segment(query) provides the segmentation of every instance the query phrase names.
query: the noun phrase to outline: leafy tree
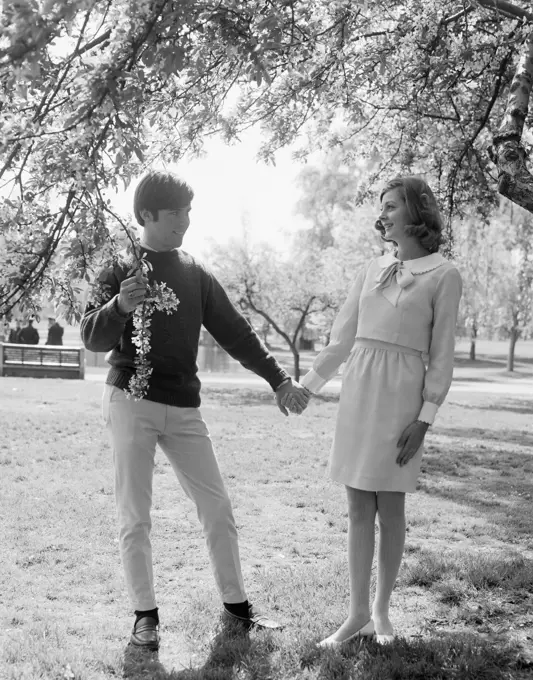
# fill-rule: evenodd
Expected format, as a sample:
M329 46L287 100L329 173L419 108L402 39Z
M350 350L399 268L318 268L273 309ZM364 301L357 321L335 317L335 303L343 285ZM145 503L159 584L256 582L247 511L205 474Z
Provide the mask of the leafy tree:
M297 178L301 194L294 210L307 221L307 226L296 230L293 237L292 251L296 256L307 257L309 253L316 252L326 276L331 305L320 315L315 317L304 325L303 334L321 335L327 344L334 319L345 299L358 269L366 260L384 251L379 246L381 240L374 228L376 217L376 208L372 205L357 206L355 199L359 184L366 169L363 163L345 163L346 156L338 149L330 149L302 169Z
M376 217L376 211L374 206L353 206L350 212L346 211L336 222L332 229L331 236L333 243L327 248L318 250L318 254L322 267L323 284L329 295L330 304L321 315L314 317L313 324L318 334L322 336L324 342L328 344L332 325L339 311L360 268L371 259L382 254L389 248L381 239L378 232L374 228ZM317 247L307 245L305 251L300 244L300 253L313 252Z
M40 3L30 0L4 3L0 49L1 121L2 125L0 178L4 185L4 198L0 210L0 225L4 246L0 261L0 309L5 313L18 304L38 309L43 291L65 307L66 316L79 319L80 311L72 281L85 278L92 282L97 269L116 255L118 249L134 239L134 231L115 214L104 190L128 181L153 161L173 161L190 151L198 151L204 137L217 131L229 138L235 137L240 123L251 124L258 109L252 106L261 83L271 81L270 74L288 64L291 41L302 40L313 28L307 27L309 2L297 10L289 2L266 4L257 0L198 1L52 0ZM239 84L243 87L243 99L236 113L225 113L224 106L228 93ZM330 12L324 5L317 14L317 21L326 26Z
M503 205L500 218L502 241L497 286L493 289L497 315L495 327L509 339L507 363L507 371L514 372L516 342L521 338L529 336L533 325L533 216L527 211L508 202Z
M317 252L310 252L305 256L284 259L271 245L265 243L252 245L247 238L229 241L226 245L215 244L208 258L215 273L224 285L233 301L249 319L255 329L266 321L272 330L282 338L292 353L294 365L293 372L296 381L300 376L300 341L304 327L323 317L324 313L335 304L330 293L331 285L326 266Z
M456 0L242 0L16 0L6 0L0 20L0 174L3 196L0 206L0 315L15 307L38 309L43 296L53 299L68 318L80 318L76 281L86 279L92 286L98 267L116 257L119 248L133 249L134 232L114 211L105 191L126 184L149 164L175 161L190 152L200 152L204 137L217 133L230 141L247 127L261 122L266 139L260 157L272 161L274 152L307 129L313 144L329 148L353 141L346 155L381 160L359 193L361 201L375 189L376 180L386 173L409 170L429 173L447 204L450 217L472 201L488 212L494 201L495 176L486 152L502 114L516 63L529 33L532 17L529 1L480 0L459 6ZM228 93L238 93L236 106L228 106ZM296 156L305 156L311 148L307 143Z
M456 248L455 260L461 272L463 280L463 293L460 306L459 322L467 330L470 340L470 360L476 360L476 343L479 335L484 332L491 333L496 330L496 291L502 272L502 232L502 227L498 220L493 218L480 226L481 218L472 216L455 224Z
M470 334L470 359L476 360L476 340L481 333L491 337L495 334L509 339L507 370L514 371L516 342L523 337L528 337L533 329L533 218L530 213L502 198L500 207L484 225L481 232L477 223L480 219L472 216L456 225L457 249L456 261L461 271L464 285L460 309L460 321Z
M308 221L309 227L306 231L300 230L297 236L298 246L304 249L308 247L328 248L334 244L334 230L337 225L351 215L354 209L357 190L365 168L360 164L345 164L345 149L336 148L322 154L318 160L303 167L297 178L297 184L301 194L294 211Z
M391 174L410 172L427 174L447 208L449 240L453 244L452 220L475 203L487 216L496 204L496 175L487 152L505 109L505 97L515 69L515 63L531 29L527 24L533 17L528 3L474 2L460 8L456 2L377 2L372 4L372 18L366 13L366 33L357 19L359 30L349 33L350 47L344 50L342 63L333 64L321 80L322 85L328 84L330 100L332 91L344 94L342 124L334 125L339 113L334 107L324 108L318 116L313 137L314 144L333 145L357 139L357 155L379 159L378 166L361 188L360 200L375 192L376 182Z

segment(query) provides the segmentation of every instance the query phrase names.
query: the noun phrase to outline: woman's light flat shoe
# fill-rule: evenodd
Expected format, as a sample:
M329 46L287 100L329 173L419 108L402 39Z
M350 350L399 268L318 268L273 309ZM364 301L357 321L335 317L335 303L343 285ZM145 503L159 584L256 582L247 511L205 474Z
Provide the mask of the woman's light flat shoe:
M389 644L393 642L395 638L395 635L383 634L376 634L375 639L375 641L379 644L384 645Z
M324 648L335 648L339 647L344 644L359 637L370 637L374 635L374 623L372 619L355 633L347 638L341 641L333 640L333 635L319 642L317 646Z

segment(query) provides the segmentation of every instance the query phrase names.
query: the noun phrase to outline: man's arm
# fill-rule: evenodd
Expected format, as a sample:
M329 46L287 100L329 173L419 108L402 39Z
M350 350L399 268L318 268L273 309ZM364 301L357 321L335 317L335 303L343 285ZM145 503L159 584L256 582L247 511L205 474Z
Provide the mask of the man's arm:
M286 380L290 378L289 374L285 371L268 351L249 323L230 301L225 291L214 275L206 271L208 289L204 308L203 325L221 346L226 351L246 368L263 378L275 390Z
M124 273L119 268L105 270L99 275L100 289L99 299L87 305L81 324L80 332L85 347L91 351L98 352L107 352L118 345L126 324L132 316L137 305L142 303L146 294L148 280L142 273L138 272L130 278L126 278Z
M133 314L123 312L118 306L118 299L120 288L120 283L114 270L110 268L103 271L99 277L99 290L95 299L87 304L81 323L80 331L83 344L89 350L95 352L107 352L118 345L127 321Z

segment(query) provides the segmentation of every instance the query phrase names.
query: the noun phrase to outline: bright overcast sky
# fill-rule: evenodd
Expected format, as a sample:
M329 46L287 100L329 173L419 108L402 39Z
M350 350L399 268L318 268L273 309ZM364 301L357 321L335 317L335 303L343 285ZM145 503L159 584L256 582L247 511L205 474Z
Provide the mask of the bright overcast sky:
M243 214L248 216L250 234L254 241L268 241L282 249L287 242L286 234L297 226L304 226L304 221L293 212L300 194L295 183L295 178L303 165L292 160L290 149L282 150L276 153L276 167L255 160L260 140L258 130L251 130L242 135L241 143L229 146L218 140L212 139L207 142L205 148L207 155L199 159L183 161L176 165L168 166L169 170L176 171L190 183L195 192L191 214L191 225L184 239L183 248L190 253L201 257L210 238L222 243L233 237L239 237L243 231ZM115 201L123 215L132 212L132 200L136 182L132 182L128 190Z

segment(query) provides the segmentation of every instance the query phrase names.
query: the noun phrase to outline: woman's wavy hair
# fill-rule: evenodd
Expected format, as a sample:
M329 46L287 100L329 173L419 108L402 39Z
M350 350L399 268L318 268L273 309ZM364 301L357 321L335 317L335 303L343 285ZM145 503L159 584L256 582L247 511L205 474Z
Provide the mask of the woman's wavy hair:
M417 238L422 247L431 253L438 252L439 248L445 241L443 233L443 223L435 197L428 184L422 178L414 176L407 176L393 178L384 186L380 194L380 202L386 192L395 189L400 189L408 211L412 224L405 228L405 233L409 236ZM383 240L389 242L385 237L385 230L379 219L375 224L375 228L379 231Z

